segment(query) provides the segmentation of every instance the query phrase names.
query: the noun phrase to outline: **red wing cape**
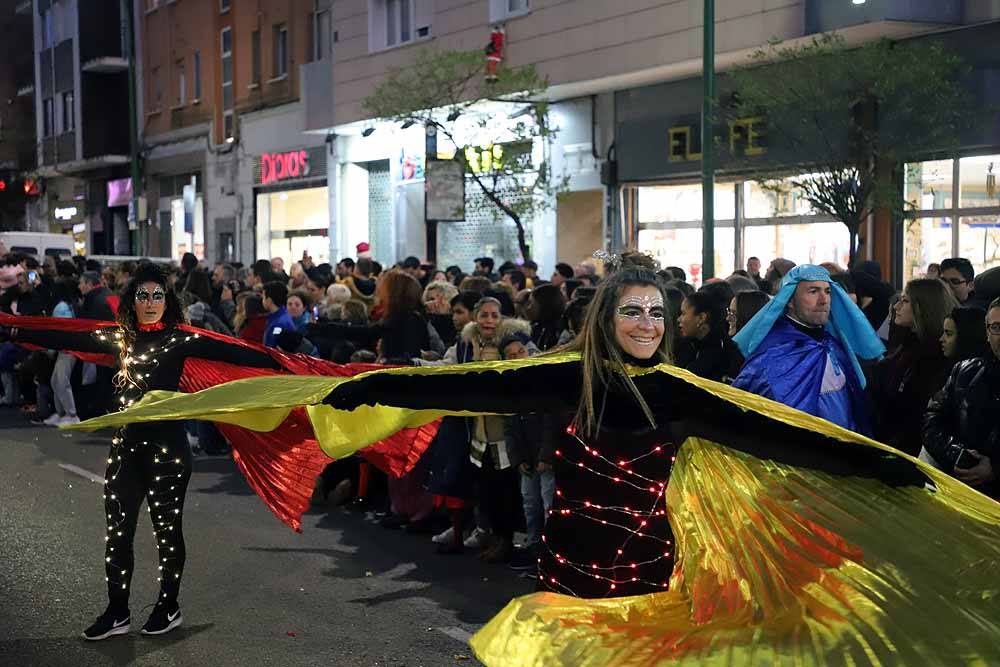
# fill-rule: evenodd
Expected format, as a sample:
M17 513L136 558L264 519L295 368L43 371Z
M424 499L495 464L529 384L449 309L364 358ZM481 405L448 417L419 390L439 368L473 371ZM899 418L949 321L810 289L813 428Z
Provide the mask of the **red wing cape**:
M234 460L251 487L278 518L297 532L301 532L301 515L309 509L311 494L316 478L331 459L320 447L304 409L293 409L277 429L267 432L260 432L229 424L217 423L219 430L232 446ZM223 342L265 351L281 365L283 371L241 367L210 360L187 358L179 387L184 392L195 392L236 380L280 374L337 377L347 377L385 367L365 364L342 365L299 354L290 354L184 324L179 329ZM414 467L437 433L437 421L414 428L402 430L361 450L360 455L384 472L397 477L404 475ZM91 333L116 327L116 323L79 319L38 317L16 317L0 314L0 325L28 329L56 330ZM112 355L67 351L82 360L114 368L118 360Z

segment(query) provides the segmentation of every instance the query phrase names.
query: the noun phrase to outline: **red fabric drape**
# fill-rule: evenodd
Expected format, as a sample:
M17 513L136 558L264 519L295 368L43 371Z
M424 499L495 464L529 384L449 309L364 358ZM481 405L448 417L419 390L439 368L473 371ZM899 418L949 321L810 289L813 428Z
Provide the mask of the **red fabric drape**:
M226 424L216 424L232 446L234 460L253 489L277 517L296 531L301 532L301 516L308 509L315 479L331 459L320 449L305 409L294 410L278 428L268 433L261 433ZM353 376L382 366L363 364L341 365L300 354L287 354L275 349L182 324L179 329L232 344L265 351L282 366L282 371L234 366L224 363L194 358L186 359L179 390L193 392L238 379L283 373L303 375ZM364 458L388 474L398 477L412 470L436 434L438 426L436 422L416 429L406 429L361 451ZM18 317L0 314L0 325L30 329L88 332L117 325L113 323L68 318ZM115 356L69 351L82 360L113 367L117 360Z

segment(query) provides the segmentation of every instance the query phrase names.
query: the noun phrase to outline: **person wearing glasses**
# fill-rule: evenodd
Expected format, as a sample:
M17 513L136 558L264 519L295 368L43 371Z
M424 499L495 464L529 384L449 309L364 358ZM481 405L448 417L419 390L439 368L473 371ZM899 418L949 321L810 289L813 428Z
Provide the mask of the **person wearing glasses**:
M992 460L1000 456L1000 298L991 303L986 316L986 330L990 350L986 356L966 360L956 365L944 387L930 400L924 420L923 444L938 466L970 486L995 499L1000 499L1000 486Z
M177 628L183 620L177 600L186 556L182 527L185 494L191 474L191 457L182 420L158 423L129 424L112 437L104 488L104 512L107 524L105 566L109 602L105 611L82 633L86 640L99 640L130 632L129 596L134 568L133 541L142 503L147 501L157 543L160 593L150 617L141 630L144 635L160 635ZM9 331L10 340L56 350L113 355L117 360L118 371L115 377L115 405L123 410L138 402L150 390L178 391L185 360L193 357L248 367L280 369L280 365L266 352L220 341L176 328L185 323L183 311L164 271L152 264L143 264L123 290L117 316L117 327L77 332L67 326L44 329L13 328Z
M961 304L965 304L974 296L973 289L975 274L974 268L968 259L960 257L944 259L940 265L940 279L947 283L956 299Z

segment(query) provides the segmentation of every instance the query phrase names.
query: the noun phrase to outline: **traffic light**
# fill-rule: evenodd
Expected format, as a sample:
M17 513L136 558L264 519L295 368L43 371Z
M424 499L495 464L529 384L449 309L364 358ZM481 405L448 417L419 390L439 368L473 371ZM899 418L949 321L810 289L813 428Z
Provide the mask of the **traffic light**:
M40 196L40 190L38 182L35 180L30 178L26 178L23 184L24 194L29 197Z
M5 179L0 179L0 192L2 192L6 191L7 187L7 183Z

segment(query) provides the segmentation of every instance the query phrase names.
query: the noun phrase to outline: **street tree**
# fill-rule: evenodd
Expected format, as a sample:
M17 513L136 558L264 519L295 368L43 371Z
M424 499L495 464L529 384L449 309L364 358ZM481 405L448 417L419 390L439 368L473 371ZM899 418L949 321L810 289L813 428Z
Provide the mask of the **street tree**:
M449 142L468 179L484 196L479 200L498 223L506 218L515 225L520 252L525 260L531 257L524 224L551 206L553 199L567 189L569 178L552 175L547 147L558 131L549 125L548 105L538 98L548 85L532 66L498 68L495 80L487 81L481 51L439 51L424 49L409 66L390 70L371 95L364 100L363 108L372 116L408 125L419 125L436 129L438 137ZM493 101L496 114L478 113L474 107L485 100Z
M781 163L783 173L792 172L791 185L818 212L841 220L850 233L850 259L853 264L858 248L858 233L865 220L878 209L890 210L897 218L906 206L898 175L903 161L931 152L944 152L954 147L971 119L967 95L960 82L964 69L962 60L936 43L898 42L882 39L851 48L838 35L824 34L802 45L786 46L777 41L753 53L748 64L733 71L734 95L727 111L737 117L760 116L765 119L770 150ZM772 192L783 187L771 163L760 160L750 162L751 178Z

